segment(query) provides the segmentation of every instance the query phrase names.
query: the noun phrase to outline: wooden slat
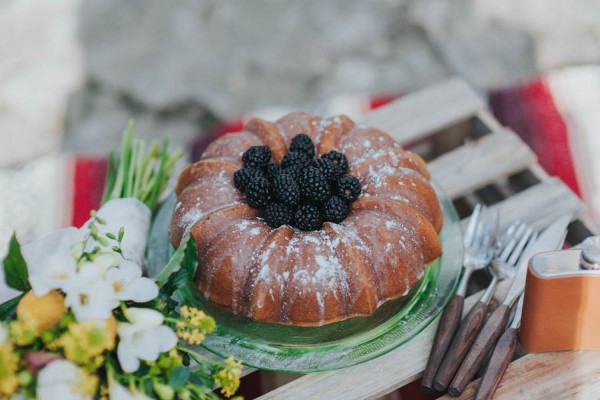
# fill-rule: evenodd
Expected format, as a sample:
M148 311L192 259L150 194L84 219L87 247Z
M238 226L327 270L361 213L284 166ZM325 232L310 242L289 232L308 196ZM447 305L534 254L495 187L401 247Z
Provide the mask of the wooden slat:
M358 120L359 124L378 128L388 133L401 143L409 143L429 134L450 126L460 121L474 116L476 112L485 107L484 101L463 81L459 79L452 79L407 95L392 103L367 114Z
M586 210L586 205L561 181L557 178L548 178L542 182L510 197L501 202L490 207L491 210L498 210L500 216L499 226L499 230L505 230L510 224L518 219L528 224L534 229L539 231L549 225L559 217L568 213L573 215L573 219L583 216ZM467 226L469 218L462 220L463 228ZM529 211L524 214L523 210Z
M469 143L450 152L445 154L429 163L428 167L433 177L449 196L454 198L510 175L523 170L536 161L535 155L525 143L513 133L507 129L484 136L475 142Z
M322 373L309 374L264 395L260 399L310 399L319 398L368 399L375 398L394 390L420 377L425 366L437 326L437 319L431 325L405 345L398 348L385 355L365 363L340 370ZM573 207L568 204L573 200L564 195L560 180L550 179L496 205L507 215L504 219L529 221L535 210L543 210L549 208L547 197L563 203L557 209L565 210L559 215L571 214ZM509 282L501 282L496 296L502 297L508 287ZM476 295L468 298L465 304L465 312L469 310L474 302L480 298ZM554 192L562 193L562 196L555 196ZM520 208L518 204L527 205Z
M564 399L600 399L600 351L567 351L526 355L510 364L494 396L494 400ZM445 400L458 399L464 400L473 398L479 385L479 379L470 384L459 398L445 396L441 398Z
M502 202L491 207L492 210L499 210L500 220L500 228L505 229L514 221L518 219L529 224L534 229L539 230L547 226L561 216L569 213L576 217L582 214L586 211L586 206L564 183L557 178L550 178L522 192L515 194Z

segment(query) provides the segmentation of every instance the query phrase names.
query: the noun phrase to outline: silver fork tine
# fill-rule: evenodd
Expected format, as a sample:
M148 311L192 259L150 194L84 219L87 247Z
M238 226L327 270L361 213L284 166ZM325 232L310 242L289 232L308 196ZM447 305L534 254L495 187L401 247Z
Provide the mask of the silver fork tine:
M493 248L492 243L496 240L497 232L498 216L498 212L487 209L486 216L486 225L485 229L486 229L484 237L482 240L482 248L488 250L493 256Z
M477 250L478 253L482 252L485 248L485 243L487 235L490 226L489 211L485 205L481 207L481 211L476 229L475 236L473 244Z
M530 228L528 228L525 233L521 238L518 243L516 247L508 261L509 264L515 265L521 254L523 249L524 249L534 231Z
M532 247L535 243L539 234L537 231L534 231L530 236L527 245L524 249L519 255L519 262L521 261L520 259L522 254L527 253L530 247Z
M492 231L493 227L491 221L486 213L486 218L481 230L480 235L480 239L478 245L478 253L485 253L489 246L491 242Z
M526 225L521 222L516 222L510 227L514 229L513 230L508 237L508 232L507 231L508 241L504 246L501 253L498 258L500 261L507 262L517 243L520 239L526 229Z
M481 211L482 205L478 203L475 207L466 230L464 240L464 247L467 248L471 247L474 238L476 228L478 224L479 216Z

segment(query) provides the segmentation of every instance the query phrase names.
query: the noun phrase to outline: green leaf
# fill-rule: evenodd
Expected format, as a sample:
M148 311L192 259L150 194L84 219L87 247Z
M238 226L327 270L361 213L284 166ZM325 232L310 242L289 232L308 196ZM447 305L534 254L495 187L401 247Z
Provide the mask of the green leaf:
M10 300L9 300L2 304L0 304L0 321L8 321L13 319L16 313L16 309L18 304L21 299L26 293L20 295Z
M172 387L176 390L184 386L187 382L191 374L190 367L180 366L175 368L171 374L168 381L168 385Z
M194 277L198 264L196 256L196 246L194 238L188 234L184 239L163 270L156 279L158 285L168 296L172 295L175 291L187 285Z
M14 232L9 243L9 250L7 255L3 262L6 282L9 286L17 290L25 292L31 289L29 281L27 266L24 258L21 252L21 247Z
M107 237L112 240L116 240L116 236L112 233L109 232L105 234L106 236Z

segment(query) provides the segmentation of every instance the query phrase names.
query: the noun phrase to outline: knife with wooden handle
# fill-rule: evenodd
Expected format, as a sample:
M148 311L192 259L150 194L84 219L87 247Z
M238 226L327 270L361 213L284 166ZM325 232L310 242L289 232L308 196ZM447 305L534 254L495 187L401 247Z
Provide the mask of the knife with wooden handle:
M477 400L488 400L492 398L514 354L516 348L517 342L518 331L520 323L523 303L523 296L521 296L517 304L514 318L509 328L505 330L495 347L489 362L483 376L475 398Z

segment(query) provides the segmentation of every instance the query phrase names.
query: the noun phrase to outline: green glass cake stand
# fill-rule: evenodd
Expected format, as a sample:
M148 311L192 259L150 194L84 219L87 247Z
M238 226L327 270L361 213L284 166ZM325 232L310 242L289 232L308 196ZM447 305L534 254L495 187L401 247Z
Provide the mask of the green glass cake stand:
M227 311L208 302L192 283L180 292L180 301L189 305L195 305L214 317L218 326L213 333L207 336L202 346L208 350L222 357L233 356L249 366L267 370L307 373L341 368L367 361L382 355L402 345L407 345L412 338L428 326L441 311L454 291L460 272L463 254L462 233L458 216L449 197L440 190L438 185L434 185L444 213L444 224L440 236L444 255L427 266L422 279L406 296L383 304L371 317L357 317L319 327L298 327L254 321ZM165 265L173 251L167 237L167 229L175 199L172 195L162 205L151 228L148 246L148 276L157 276Z

